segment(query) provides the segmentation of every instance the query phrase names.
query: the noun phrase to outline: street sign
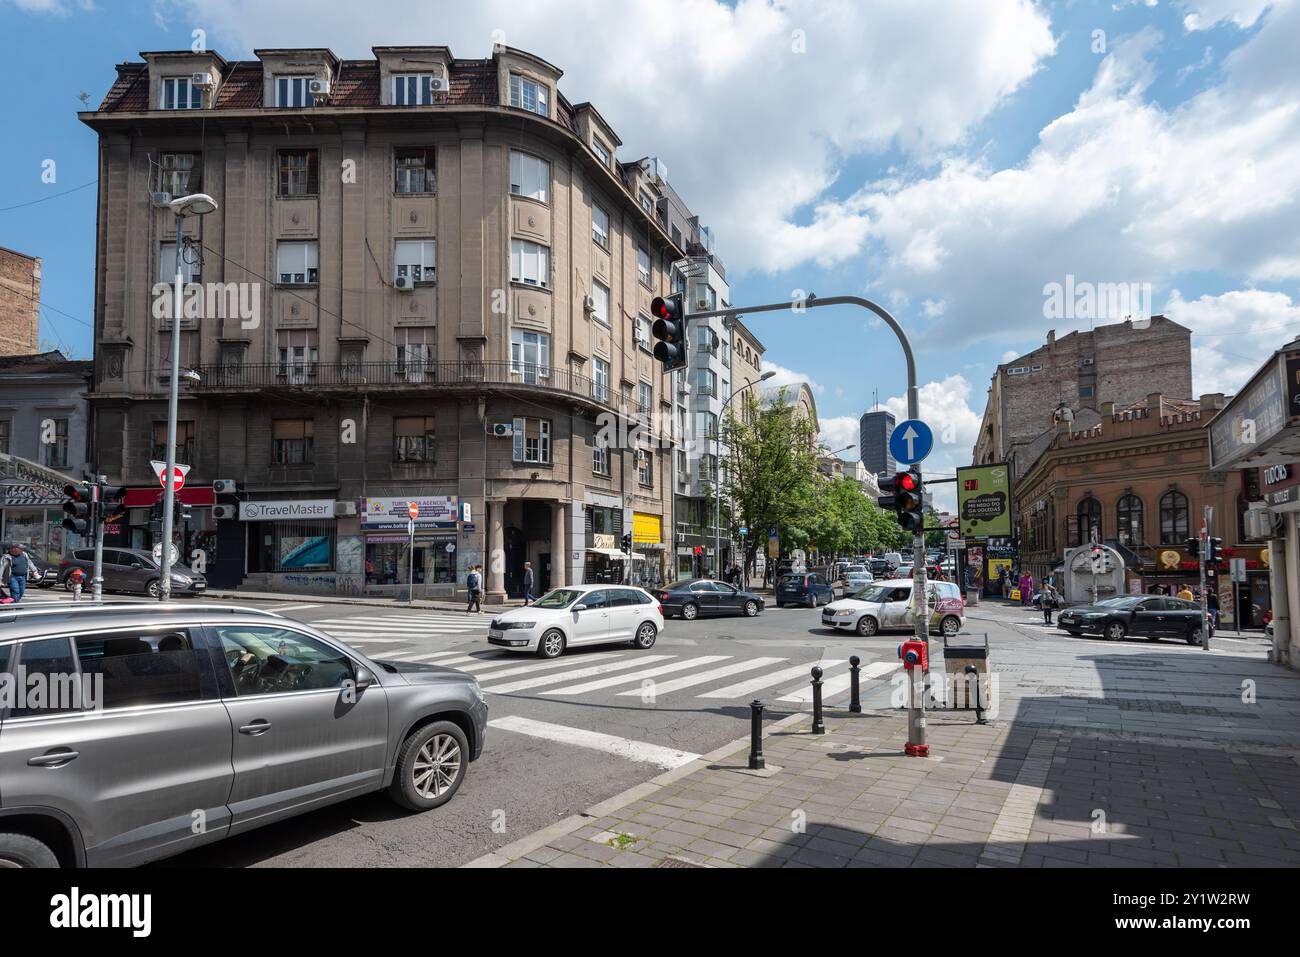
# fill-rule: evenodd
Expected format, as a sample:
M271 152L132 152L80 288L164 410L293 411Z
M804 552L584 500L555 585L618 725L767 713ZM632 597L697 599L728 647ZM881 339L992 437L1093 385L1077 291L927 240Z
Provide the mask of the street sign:
M415 520L419 518L419 505L415 502L409 502L407 508L409 517L411 520Z
M152 556L155 562L161 564L163 554L162 543L160 542L153 547ZM174 565L179 563L179 551L173 543L170 550L170 563Z
M744 526L739 528L739 536L743 537L747 536L748 532L748 527Z
M192 466L178 464L175 465L173 482L176 490L183 488L185 483L185 477ZM151 461L151 465L163 488L167 487L164 475L166 468L166 463L158 461Z
M925 459L933 449L933 435L931 429L922 420L911 419L898 423L891 434L889 441L889 451L896 461L904 465L913 465Z

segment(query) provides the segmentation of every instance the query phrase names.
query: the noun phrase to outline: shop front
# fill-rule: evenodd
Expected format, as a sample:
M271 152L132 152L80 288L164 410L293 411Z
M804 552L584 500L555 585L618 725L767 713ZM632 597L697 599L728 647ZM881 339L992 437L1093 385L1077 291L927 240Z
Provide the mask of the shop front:
M217 557L216 524L211 511L216 498L211 486L195 486L177 489L176 500L183 505L188 516L174 525L174 540L181 551L183 564L198 565L204 574ZM104 537L106 545L150 551L161 537L161 505L164 494L159 486L128 488L123 500L127 510L125 516L118 522L106 525Z
M334 499L245 501L239 503L239 518L246 528L246 561L245 588L332 593L339 589L336 571L337 525Z
M406 594L413 580L416 597L452 597L459 579L457 555L457 500L455 496L368 497L362 500L361 528L364 544L365 593L379 595ZM415 520L414 537L410 534L408 506L413 502L418 506L419 517Z
M81 546L81 537L63 529L62 497L59 491L44 485L16 480L0 481L0 544L23 544L30 553L46 561L57 564L66 552Z
M620 583L627 580L628 555L620 548L623 531L623 509L619 506L588 504L585 508L585 547L583 557L583 584ZM639 556L634 550L632 559L644 561L644 555Z
M664 584L664 575L665 545L663 539L663 522L661 516L647 513L633 512L633 552L641 561L634 561L632 569L632 583L648 589L657 588Z

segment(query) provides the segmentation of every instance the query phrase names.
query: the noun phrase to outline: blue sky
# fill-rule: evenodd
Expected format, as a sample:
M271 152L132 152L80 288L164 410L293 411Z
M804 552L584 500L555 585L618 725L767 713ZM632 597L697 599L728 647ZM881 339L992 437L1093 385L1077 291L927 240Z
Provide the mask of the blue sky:
M1293 48L1300 26L1297 0L911 0L740 0L616 0L557 0L528 4L371 1L362 20L353 0L316 0L310 33L301 29L303 4L234 0L218 5L181 0L0 0L0 59L10 140L0 155L0 243L44 258L42 338L83 358L92 350L94 186L96 140L75 116L83 90L96 105L114 78L113 65L145 50L189 47L194 28L228 59L251 57L254 46L329 46L343 56L363 56L376 43L447 43L458 56L486 56L494 39L537 53L566 70L560 85L571 101L593 100L623 139L622 160L656 153L666 161L674 184L717 232L736 303L791 299L797 290L868 295L895 311L917 346L923 410L942 440L931 464L938 471L965 461L996 363L1089 321L1045 318L1043 285L1074 275L1078 281L1150 283L1155 308L1192 327L1196 391L1233 391L1268 352L1300 331L1300 74ZM883 403L901 405L902 365L893 338L849 309L750 320L780 376L812 381L827 443L857 441L852 424L878 389ZM55 181L41 179L53 159Z

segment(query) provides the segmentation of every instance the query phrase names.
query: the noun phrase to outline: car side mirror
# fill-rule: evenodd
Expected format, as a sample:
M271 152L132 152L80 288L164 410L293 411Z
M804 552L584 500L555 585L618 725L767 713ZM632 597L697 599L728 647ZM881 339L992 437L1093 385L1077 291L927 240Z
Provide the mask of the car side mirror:
M140 569L144 567L141 563L135 562L130 566L134 569Z
M354 688L359 691L366 689L375 683L375 676L368 668L363 665L357 665L354 680Z
M588 605L582 604L577 604L571 609L575 612L578 612L587 610Z

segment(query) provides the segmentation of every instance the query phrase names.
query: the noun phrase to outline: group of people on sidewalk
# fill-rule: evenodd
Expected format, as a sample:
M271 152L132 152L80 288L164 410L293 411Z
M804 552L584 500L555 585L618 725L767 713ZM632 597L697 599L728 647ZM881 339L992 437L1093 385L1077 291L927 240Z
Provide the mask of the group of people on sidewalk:
M466 581L468 599L466 609L467 614L471 611L481 612L481 600L483 589L482 565L477 564L470 566ZM523 585L525 606L530 605L535 599L533 592L535 585L535 576L531 563L526 561L524 565Z

